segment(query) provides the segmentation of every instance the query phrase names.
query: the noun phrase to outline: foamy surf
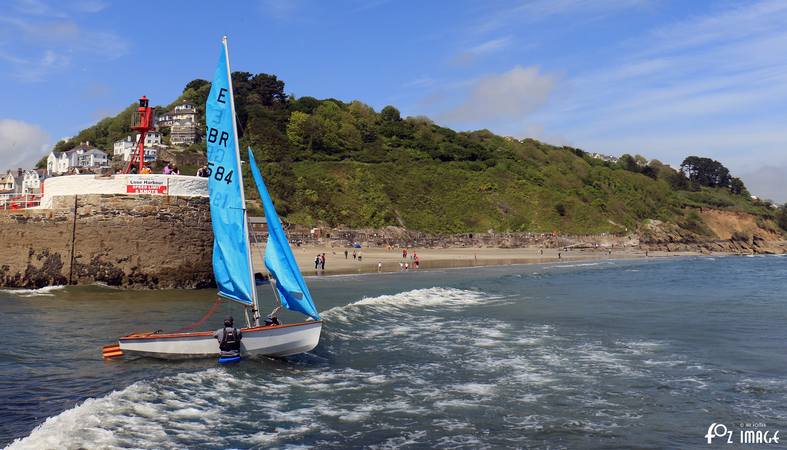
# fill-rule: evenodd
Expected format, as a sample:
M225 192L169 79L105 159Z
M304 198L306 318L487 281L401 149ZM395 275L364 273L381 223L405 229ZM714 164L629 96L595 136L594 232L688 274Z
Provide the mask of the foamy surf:
M563 264L557 264L553 265L545 266L545 269L562 268L567 268L588 267L597 266L603 264L600 262L591 262L589 263L585 263Z
M53 292L61 290L65 288L65 286L59 285L54 286L48 286L37 289L0 289L0 293L1 292L14 295L20 297L52 297L56 294Z
M156 381L139 381L121 390L112 392L104 397L88 399L74 407L48 419L33 430L29 436L16 440L6 448L10 450L61 448L121 448L125 447L142 448L171 448L177 445L178 437L188 433L189 422L196 422L202 428L217 424L222 407L220 402L194 407L190 406L195 399L199 403L199 398L194 399L195 387L212 377L217 379L219 369L170 377ZM181 420L178 433L172 433L165 424L179 415ZM197 413L188 418L182 415L190 409ZM172 390L162 389L163 385L170 386Z
M483 292L452 288L432 287L433 288L411 290L395 294L364 298L350 304L332 308L322 313L323 318L330 321L346 321L366 315L392 315L410 312L416 312L420 315L423 310L431 310L456 311L472 306L487 303L493 303L498 301L503 297L487 294Z

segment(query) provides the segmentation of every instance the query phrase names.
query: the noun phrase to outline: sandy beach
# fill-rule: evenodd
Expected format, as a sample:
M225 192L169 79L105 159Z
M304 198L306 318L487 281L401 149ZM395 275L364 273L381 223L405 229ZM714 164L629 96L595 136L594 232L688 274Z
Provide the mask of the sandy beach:
M379 262L381 272L397 272L402 270L399 263L409 263L409 271L442 268L537 263L548 263L589 260L642 258L656 258L699 255L701 252L647 252L630 248L610 250L606 249L541 249L537 247L519 248L408 248L407 258L402 258L402 249L370 248L353 249L322 246L301 246L293 249L297 261L303 273L307 275L323 275L377 272ZM254 251L255 267L263 267L262 260L265 246L257 246ZM324 252L326 261L325 270L315 269L315 257ZM420 269L414 269L413 254L418 256L420 263ZM353 251L362 258L353 259ZM348 253L345 258L345 249Z

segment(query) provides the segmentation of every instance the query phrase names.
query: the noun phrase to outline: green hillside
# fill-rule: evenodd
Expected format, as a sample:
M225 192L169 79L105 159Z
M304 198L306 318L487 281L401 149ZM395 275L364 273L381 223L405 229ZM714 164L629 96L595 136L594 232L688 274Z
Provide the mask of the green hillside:
M692 225L691 208L710 207L750 212L764 219L777 219L786 213L751 199L743 184L716 161L694 157L686 159L686 175L654 160L624 155L616 164L593 158L580 149L552 146L531 139L519 140L498 136L488 131L458 132L440 126L425 117L401 117L398 110L390 105L377 112L363 103L285 95L284 82L266 74L233 73L241 146L251 145L280 212L288 221L299 224L377 228L392 225L433 232L456 232L493 230L577 233L618 232L634 229L647 218ZM105 119L68 142L57 143L56 150L64 150L86 139L105 149L112 149L112 142L126 136L133 105L115 117ZM163 110L186 98L198 106L201 118L210 85L206 80L194 80L187 85L181 96ZM256 193L249 189L250 202L255 205ZM203 145L196 145L188 151L204 151Z

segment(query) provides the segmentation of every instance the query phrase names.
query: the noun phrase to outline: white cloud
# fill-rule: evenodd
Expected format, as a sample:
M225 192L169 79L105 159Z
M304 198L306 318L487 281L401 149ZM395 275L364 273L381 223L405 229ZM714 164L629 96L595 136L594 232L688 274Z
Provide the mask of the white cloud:
M537 67L526 67L517 66L512 69L499 75L489 75L481 78L470 86L470 92L462 103L441 115L446 120L466 123L477 121L493 122L502 120L509 121L520 121L544 104L549 97L555 85L554 77L541 73Z
M582 16L590 19L637 7L648 6L651 0L517 0L512 3L495 8L495 13L482 19L476 30L482 33L509 27L519 27L524 23L531 23L545 20L555 16L568 15Z
M106 9L108 5L104 1L98 0L83 0L75 3L74 8L81 12L90 13L96 13Z
M647 52L659 52L694 48L724 41L736 41L784 29L784 18L787 13L787 3L781 0L764 0L757 2L749 2L730 8L702 16L696 17L660 28L651 33L652 44Z
M108 4L103 0L78 0L67 3L63 0L53 7L46 0L9 0L13 2L14 10L19 13L30 16L67 17L63 9L68 8L81 13L97 13L107 8Z
M19 167L24 168L32 168L37 161L49 151L49 135L40 126L30 123L12 119L0 119L0 168L15 169Z
M500 51L509 46L512 40L512 36L505 36L505 37L489 40L469 48L459 53L456 57L453 62L457 64L467 64L482 56Z
M14 0L14 8L17 12L28 15L40 16L45 15L52 15L56 12L43 1L39 0Z
M53 7L43 0L21 0L15 3L16 14L0 14L0 63L7 67L5 72L20 80L31 82L43 81L51 75L71 67L73 61L90 62L111 60L127 54L129 44L126 40L112 32L84 28L79 25L75 19L65 14L61 6ZM76 10L83 13L100 11L105 5L102 1L87 0L73 4Z
M69 66L71 60L69 56L56 53L52 50L45 50L40 56L33 58L21 58L0 52L0 59L9 63L12 67L11 74L16 78L22 81L31 82L43 81L47 75Z
M294 0L259 0L259 7L262 13L278 20L290 19L298 10L298 1Z
M427 76L423 76L410 81L403 84L402 87L407 88L422 88L432 86L436 81L432 78Z

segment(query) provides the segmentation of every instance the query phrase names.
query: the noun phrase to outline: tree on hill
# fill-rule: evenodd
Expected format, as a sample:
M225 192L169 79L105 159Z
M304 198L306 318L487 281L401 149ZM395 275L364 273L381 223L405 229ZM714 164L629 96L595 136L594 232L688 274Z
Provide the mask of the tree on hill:
M686 174L689 180L702 186L713 187L730 187L731 178L729 170L719 162L706 157L688 156L681 164L681 171Z
M380 113L381 119L385 122L396 122L401 121L401 117L400 113L398 109L390 105L383 107Z
M730 181L730 190L733 194L742 196L749 197L750 195L742 180L737 177L732 177Z
M777 216L777 222L781 229L787 232L787 203L786 203L781 206L781 207Z
M197 91L206 86L210 86L212 84L208 81L203 79L196 79L186 84L186 85L183 91L185 93L190 90Z

